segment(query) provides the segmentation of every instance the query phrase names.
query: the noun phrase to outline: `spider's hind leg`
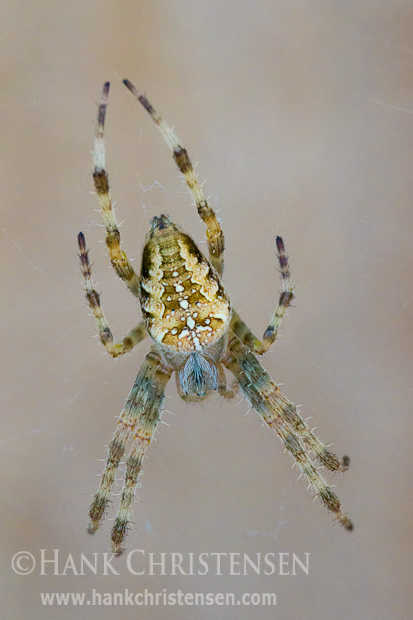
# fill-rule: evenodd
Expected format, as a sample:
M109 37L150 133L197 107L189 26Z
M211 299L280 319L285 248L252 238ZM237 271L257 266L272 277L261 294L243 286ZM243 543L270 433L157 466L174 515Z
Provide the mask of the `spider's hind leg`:
M138 100L150 115L153 120L159 128L163 136L165 141L173 153L173 157L179 169L184 176L186 182L194 198L199 216L205 224L207 228L207 240L209 251L210 262L219 274L222 275L223 271L224 235L219 222L213 209L209 206L195 172L187 151L181 144L177 136L173 130L163 119L148 100L145 95L139 93L135 87L130 81L125 79L123 83Z
M110 84L108 82L104 85L101 99L99 104L95 138L93 179L102 213L106 231L106 241L112 265L120 279L124 281L133 294L139 298L139 280L126 254L121 250L120 241L120 234L112 207L109 189L109 180L107 172L105 168L106 164L104 133L106 111Z

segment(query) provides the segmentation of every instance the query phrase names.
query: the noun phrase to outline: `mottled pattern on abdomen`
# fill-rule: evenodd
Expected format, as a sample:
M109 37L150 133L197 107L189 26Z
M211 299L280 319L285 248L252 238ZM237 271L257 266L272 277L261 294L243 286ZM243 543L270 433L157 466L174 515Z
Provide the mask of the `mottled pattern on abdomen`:
M201 351L221 337L227 326L230 313L230 304L217 274L189 236L168 220L167 225L151 230L143 252L141 278L141 304L148 331L155 340L178 351Z

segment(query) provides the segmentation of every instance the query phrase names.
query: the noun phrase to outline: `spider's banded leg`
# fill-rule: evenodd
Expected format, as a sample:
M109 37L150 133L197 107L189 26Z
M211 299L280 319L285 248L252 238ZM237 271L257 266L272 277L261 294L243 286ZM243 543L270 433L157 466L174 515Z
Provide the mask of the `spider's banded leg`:
M159 356L150 351L145 359L122 411L114 434L109 446L108 455L101 481L92 503L89 513L90 519L89 532L94 533L98 527L110 500L110 493L120 461L125 451L127 442L135 427L138 419L142 415L148 396L151 392L153 383L156 379L159 367Z
M113 357L117 357L130 351L148 334L142 322L126 335L120 343L114 343L113 335L108 325L100 304L100 296L97 292L93 281L86 243L83 233L79 233L78 238L80 253L81 268L84 280L86 296L96 321L100 339L102 343Z
M245 345L256 353L261 355L267 352L275 340L277 336L283 319L294 298L293 288L289 266L282 238L277 235L276 243L280 268L282 287L277 308L276 309L269 324L264 333L262 341L258 340L248 327L235 311L233 311L231 326L232 330Z
M308 426L299 413L294 405L285 398L255 357L251 353L245 361L249 362L249 371L251 380L260 391L269 389L272 394L277 404L277 411L284 418L286 423L290 426L292 431L298 435L307 448L313 452L321 464L331 471L347 471L349 464L349 456L344 456L341 463L335 454L332 453L320 440ZM241 350L242 345L235 339L231 344L231 350Z
M319 496L326 507L335 515L337 520L348 530L354 529L351 521L341 510L339 499L327 484L303 447L308 438L298 430L298 427L291 423L293 410L297 416L294 405L285 399L269 376L259 363L255 355L234 338L229 346L229 354L225 364L236 377L245 396L267 425L275 430L283 442L285 447L292 455L302 473ZM335 456L331 454L332 458L338 462ZM328 450L319 442L323 449Z
M158 354L151 352L146 359L146 368L142 367L135 384L136 393L130 407L130 417L133 422L134 434L133 441L127 458L125 479L120 504L112 531L112 544L114 553L121 554L123 547L123 541L129 527L130 515L134 501L136 487L146 451L155 432L160 416L164 398L164 390L172 372L161 365L161 360Z
M277 255L280 267L282 288L279 299L278 305L269 324L264 333L260 347L255 351L259 354L266 353L276 338L283 319L294 298L293 288L288 260L286 255L283 241L281 237L277 235L276 239Z
M109 191L109 182L108 175L105 169L106 161L104 138L104 131L105 119L109 89L109 81L104 86L98 109L98 113L94 147L94 167L93 178L106 229L106 242L108 249L111 262L118 276L123 280L134 295L139 297L139 280L126 255L120 248L120 235L114 213L112 207Z
M220 275L222 275L223 269L224 237L221 227L214 211L208 204L193 168L192 164L187 151L180 143L175 133L169 125L163 120L161 116L153 107L144 95L141 95L129 80L124 80L125 85L145 108L159 128L167 144L172 151L174 159L178 167L184 176L186 182L194 198L199 216L205 224L207 228L207 239L209 251L210 261L213 266Z

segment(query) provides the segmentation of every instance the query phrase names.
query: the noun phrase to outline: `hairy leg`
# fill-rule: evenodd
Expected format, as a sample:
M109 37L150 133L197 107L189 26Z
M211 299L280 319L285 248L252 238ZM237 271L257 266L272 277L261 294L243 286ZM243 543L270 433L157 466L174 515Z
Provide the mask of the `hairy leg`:
M100 484L93 500L89 513L90 519L89 532L94 533L98 527L110 500L110 493L119 464L125 452L127 442L134 431L134 438L131 451L128 460L125 484L129 491L133 490L130 485L132 478L140 472L136 471L137 455L139 455L139 442L150 443L145 440L152 436L159 418L164 396L164 390L171 373L162 367L159 355L152 350L145 358L125 405L120 415L116 430L110 443L107 460ZM123 536L127 528L127 518L129 513L125 508L125 502L122 496L122 537L120 533L118 520L113 529L117 528L117 533L114 539L114 548L116 545L116 553L120 553ZM129 494L128 503L134 498ZM138 465L140 470L141 460ZM135 464L134 469L131 464Z
M236 312L233 311L231 323L231 329L245 345L256 353L261 355L267 352L277 337L282 321L290 306L294 297L293 288L289 266L282 238L277 236L276 240L277 252L280 268L282 287L277 308L274 313L269 324L264 333L262 341L258 340L252 332Z
M160 365L160 357L152 365L152 372L150 378L145 378L141 383L139 397L135 400L133 408L136 421L133 439L126 463L126 474L119 507L111 535L114 554L122 554L124 538L129 528L130 514L133 506L138 479L147 449L154 435L160 416L164 398L165 388L172 372Z
M300 470L321 499L324 505L335 515L337 519L346 529L351 530L353 526L350 520L341 510L340 501L321 475L309 456L304 446L315 452L317 458L327 467L332 470L345 470L348 465L348 457L344 457L343 464L327 449L307 426L295 408L281 393L278 388L260 364L254 354L245 347L238 339L234 338L230 343L228 356L224 363L236 377L245 396L252 406L259 414L265 423L276 431L286 448L294 458Z
M120 343L115 343L111 332L100 304L100 296L97 292L93 281L86 243L83 233L79 233L78 238L80 253L81 268L84 281L86 296L94 316L99 333L100 340L107 350L114 358L124 354L129 351L141 341L145 337L147 333L143 323L140 324L128 333Z
M221 227L214 211L208 204L197 178L187 151L180 143L173 129L165 122L157 111L153 107L144 95L140 94L129 80L124 80L125 85L145 108L159 128L167 144L172 151L174 159L179 169L184 176L186 182L193 195L199 215L207 227L207 240L209 249L210 261L220 276L222 275L223 269L224 237Z
M108 175L105 169L106 162L105 157L104 131L105 119L109 89L109 81L104 85L100 104L99 102L98 114L95 138L94 167L93 178L106 229L106 242L112 264L119 277L123 280L134 295L139 297L139 280L126 255L121 249L120 244L120 235L115 216L113 212L109 190L109 182Z

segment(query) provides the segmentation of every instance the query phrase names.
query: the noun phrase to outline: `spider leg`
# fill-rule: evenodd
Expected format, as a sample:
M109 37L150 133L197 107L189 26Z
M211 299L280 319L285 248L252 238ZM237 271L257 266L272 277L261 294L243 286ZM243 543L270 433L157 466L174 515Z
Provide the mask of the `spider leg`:
M100 484L92 502L89 513L90 519L89 532L94 533L98 528L110 500L110 494L117 469L125 451L127 442L133 431L135 431L134 440L128 461L125 485L130 489L132 463L136 467L139 459L139 469L147 442L146 438L151 437L155 430L163 400L164 388L170 376L160 365L160 357L152 351L145 358L125 405L120 415L116 429L109 446L107 460ZM127 519L124 525L122 536L119 538L119 524L117 519L115 526L117 532L118 552L127 526ZM129 498L130 508L133 500L133 493ZM122 497L123 515L124 513L124 498Z
M150 353L146 359L146 368L142 367L134 386L136 390L130 408L130 414L134 432L133 439L126 463L126 474L119 507L111 534L113 550L117 555L123 552L123 541L129 527L130 514L133 506L138 479L147 449L154 435L161 413L164 397L165 388L171 374L171 370L161 366L161 360L158 354Z
M108 175L105 169L106 164L105 157L104 130L107 102L110 85L108 81L104 86L101 99L99 104L96 131L95 135L94 166L93 178L106 229L106 242L112 264L118 276L123 280L134 295L139 297L139 280L126 255L120 248L120 234L112 207L109 191L109 182Z
M269 324L264 333L262 341L258 340L249 328L234 310L232 314L231 329L245 345L259 355L266 353L274 342L278 334L283 319L294 298L293 288L289 266L282 238L277 235L276 243L280 268L282 287L277 308L276 308Z
M275 430L283 442L285 447L292 455L302 473L319 496L326 507L335 514L338 521L348 530L353 529L352 521L341 511L340 501L321 475L313 463L304 447L313 450L320 461L330 469L335 470L345 470L348 465L348 457L344 457L342 466L335 456L318 440L299 415L294 405L285 398L260 364L254 354L245 347L236 337L229 343L229 354L224 363L236 377L245 396L267 425Z
M100 296L97 292L93 281L86 243L83 233L79 233L78 238L80 253L81 268L84 279L84 283L87 299L95 318L101 342L113 357L117 357L131 351L147 334L146 330L142 322L126 335L120 343L114 343L113 335L109 327L100 304Z
M175 162L183 175L188 186L194 198L199 216L205 224L207 228L207 238L210 260L219 275L222 275L223 269L224 237L221 227L214 211L208 204L193 168L192 164L187 151L180 143L173 129L163 120L161 116L153 107L144 95L140 94L129 80L124 80L125 85L145 108L159 128L167 144L172 151Z

